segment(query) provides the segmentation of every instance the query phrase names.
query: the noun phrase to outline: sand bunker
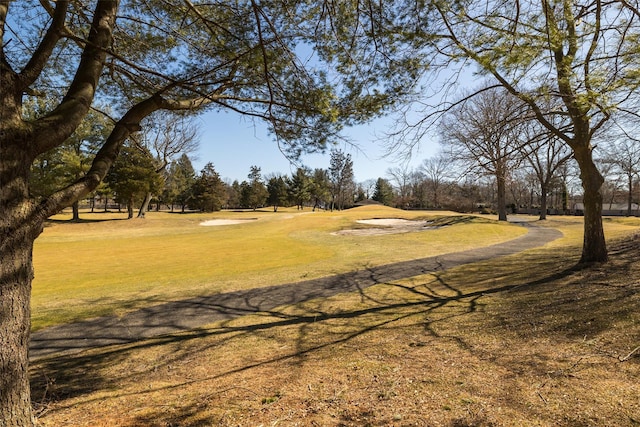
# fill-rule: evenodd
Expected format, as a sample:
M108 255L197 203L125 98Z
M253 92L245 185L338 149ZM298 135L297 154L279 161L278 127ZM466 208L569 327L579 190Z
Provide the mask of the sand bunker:
M216 219L204 221L199 224L202 226L218 226L238 224L245 223L257 220L257 218L250 218L246 219Z
M387 218L383 219L368 219L355 221L358 223L370 225L375 225L397 227L423 227L429 224L429 221L421 221L409 220L397 218Z
M429 227L430 221L419 221L396 218L387 218L385 219L369 219L355 221L358 223L383 227L383 228L372 227L372 228L342 230L331 234L342 235L367 236L405 233L421 231L438 227Z

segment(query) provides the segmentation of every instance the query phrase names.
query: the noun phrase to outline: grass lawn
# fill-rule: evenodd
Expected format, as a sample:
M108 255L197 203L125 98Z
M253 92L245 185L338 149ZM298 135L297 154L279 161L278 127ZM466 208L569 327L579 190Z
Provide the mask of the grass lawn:
M515 255L373 286L364 290L277 308L273 311L216 323L190 332L37 361L32 367L33 394L41 426L598 426L640 426L640 254L639 221L635 219L605 220L612 261L580 270L573 268L580 255L582 219L562 217L545 221L545 225L560 229L565 236L547 245ZM481 218L422 233L365 237L335 236L330 233L355 226L355 220L364 218L425 216L421 213L366 209L295 216L296 212L240 214L259 221L228 227L199 227L200 220L239 214L223 213L212 216L151 216L148 220L67 224L57 223L47 229L36 246L35 308L44 313L40 325L92 314L90 310L72 308L76 304L93 304L104 312L122 312L142 305L183 296L287 282L491 243L516 237L523 229ZM70 268L64 280L60 271L45 282L37 269L71 259L82 264L92 258L82 252L94 246L95 265L88 273L103 275L108 286L93 277L83 285ZM171 268L174 259L188 260L185 250L202 262L223 257L226 261L189 269ZM46 298L57 293L43 288L60 283L57 306ZM122 253L137 260L123 267ZM205 249L187 249L198 241ZM279 256L259 259L274 250ZM71 315L59 315L66 305ZM154 254L168 264L155 263ZM242 257L242 241L248 252Z
M523 228L479 218L450 227L422 232L368 237L335 235L330 233L348 228L365 226L354 222L360 219L397 217L408 218L425 218L425 212L407 212L381 207L365 207L341 212L315 212L290 209L277 212L220 212L213 214L189 214L149 213L146 219L122 220L125 214L84 214L88 221L75 224L63 221L69 216L57 216L36 242L34 250L35 279L33 285L32 310L33 329L95 316L118 314L148 305L188 297L299 281L399 261L424 257L512 239L525 232ZM199 224L215 218L247 220L241 224L207 227ZM436 214L449 217L455 214L445 212Z

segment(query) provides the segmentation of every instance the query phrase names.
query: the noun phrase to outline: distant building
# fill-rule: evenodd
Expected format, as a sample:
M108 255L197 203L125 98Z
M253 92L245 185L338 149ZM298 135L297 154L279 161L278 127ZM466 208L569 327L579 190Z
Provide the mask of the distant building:
M628 203L603 203L602 216L626 216L628 212ZM572 210L576 215L584 215L584 203L574 203ZM631 208L631 216L640 216L640 207L638 203L632 203Z

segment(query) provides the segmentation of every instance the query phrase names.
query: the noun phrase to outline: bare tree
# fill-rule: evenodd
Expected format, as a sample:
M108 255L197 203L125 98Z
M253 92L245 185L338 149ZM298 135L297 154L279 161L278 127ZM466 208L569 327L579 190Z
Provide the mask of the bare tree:
M613 172L619 176L625 182L626 190L627 213L628 217L632 214L634 185L640 176L640 140L632 139L628 136L622 136L606 147L602 157L602 162L613 167Z
M453 158L466 164L470 170L479 169L494 177L497 188L497 203L498 217L500 221L507 221L506 202L506 183L510 170L520 162L518 148L523 144L522 123L521 116L525 110L522 102L504 90L496 87L487 87L476 95L468 99L450 112L441 124L441 140L451 151Z
M198 126L192 118L181 115L164 113L156 115L148 119L143 124L143 131L134 139L137 143L147 148L148 152L152 154L156 173L164 177L167 166L181 154L191 154L197 150L199 146L200 131ZM147 193L139 209L138 218L144 218L153 195L151 193Z
M547 199L553 182L558 176L559 169L568 161L573 157L573 153L569 146L568 146L536 121L529 121L524 128L527 135L528 144L522 146L522 153L534 172L540 189L540 212L539 219L542 220L546 219L548 206Z
M408 208L411 204L412 190L411 186L413 173L407 164L404 165L388 168L385 174L390 178L389 180L395 188L396 197L395 206L401 208Z
M426 183L431 192L432 200L432 206L436 208L440 208L440 194L446 182L451 178L452 172L452 167L454 163L452 158L443 152L441 152L433 157L424 159L419 169L424 176L427 182Z

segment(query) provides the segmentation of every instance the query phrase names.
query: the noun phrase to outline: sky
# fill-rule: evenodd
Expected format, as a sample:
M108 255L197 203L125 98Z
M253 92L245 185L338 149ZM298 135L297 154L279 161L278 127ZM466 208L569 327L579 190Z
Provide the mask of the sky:
M297 165L292 165L279 150L277 144L268 133L265 124L249 120L234 112L220 112L213 111L201 116L195 121L201 126L200 146L198 151L190 156L195 170L199 172L207 162L211 162L224 181L238 180L240 182L247 179L250 167L254 165L260 167L263 176L275 173L290 175L296 170ZM387 172L388 168L404 166L397 156L384 156L384 146L378 139L389 129L392 122L390 117L378 119L369 124L347 129L343 132L357 148L341 142L335 147L352 156L355 179L357 183L381 177L388 178ZM436 140L424 139L408 163L411 170L417 168L424 159L435 155L439 148ZM319 168L328 169L330 156L329 150L324 154L303 155L302 163L312 169Z
M266 124L251 120L233 111L209 111L198 118L202 132L200 147L195 156L190 156L196 172L200 171L206 163L211 162L224 181L238 180L240 182L246 179L252 165L260 167L263 176L277 173L290 176L297 169L298 165L292 165L279 150L277 144L268 133ZM366 125L345 129L343 133L357 149L347 144L341 143L336 147L352 156L355 179L357 183L379 178L388 178L387 169L406 166L395 156L385 156L385 150L380 139L393 128L394 116L386 116L375 120ZM430 83L436 88L440 87L445 88L449 96L456 97L456 92L477 84L482 79L474 74L475 67L468 67L464 69L443 73ZM409 170L415 170L427 158L435 156L440 150L437 136L426 135L414 151L408 164ZM328 149L325 154L304 155L302 160L304 167L329 169L330 154ZM454 75L454 90L447 85ZM421 114L413 112L418 115L411 119L416 119Z

